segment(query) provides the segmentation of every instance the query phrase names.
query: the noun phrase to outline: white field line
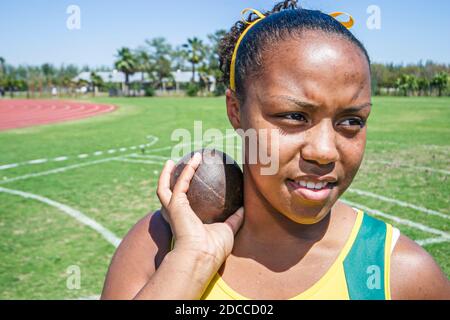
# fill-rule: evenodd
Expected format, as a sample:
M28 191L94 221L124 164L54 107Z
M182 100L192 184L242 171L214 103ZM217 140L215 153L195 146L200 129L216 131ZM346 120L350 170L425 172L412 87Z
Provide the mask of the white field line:
M370 192L352 188L348 188L348 192L353 193L364 196L370 197L386 202L395 204L404 207L413 209L424 213L430 215L438 216L445 219L450 219L450 216L446 214L433 210L429 209L402 201L390 198L383 196Z
M33 165L45 163L49 161L59 162L66 161L72 158L77 158L82 159L87 158L90 156L98 156L106 153L110 154L118 152L124 152L128 150L133 148L131 147L120 147L116 149L110 149L102 151L96 151L91 154L85 153L81 153L78 155L72 157L70 156L60 156L50 159L45 158L27 161L9 164L1 165L0 167L0 171L27 165ZM141 148L151 147L159 141L158 137L152 135L148 135L147 139L151 140L149 143L141 145Z
M159 148L147 150L147 152L157 152L167 150L169 150L175 147L179 147L186 146L194 144L200 144L206 141L198 140L196 141L188 142L180 144L173 145ZM219 139L216 139L210 142L217 142L229 139L230 138L237 138L240 136L236 134L229 134Z
M143 164L155 164L162 165L165 163L160 162L160 161L144 160L135 160L127 158L118 158L116 159L112 159L115 161L130 163Z
M84 167L94 165L100 163L111 161L123 158L128 156L135 155L135 153L131 153L133 154L129 154L116 157L108 158L87 162L80 163L54 169L46 171L28 174L4 180L0 180L0 185L16 181L28 179L53 174L64 172L70 170ZM148 136L148 138L154 137L155 141L148 144L155 144L159 139L154 136ZM167 149L173 148L173 146L164 147ZM195 141L191 143L197 143L200 141ZM162 164L158 162L154 164ZM95 152L99 153L100 151Z
M450 240L447 238L427 238L429 239L419 240L416 241L419 245L424 246L432 244L436 244L445 242L449 242Z
M422 144L418 144L420 145L409 145L412 147L421 147L425 149L439 150L442 149L443 151L447 151L450 152L450 146L440 145ZM369 141L368 140L367 145L375 144L390 145L405 145L402 143L395 142L389 141Z
M46 171L28 174L8 179L4 180L0 180L0 185L4 184L21 180L24 180L36 177L44 176L54 174L60 173L71 170L75 169L89 166L111 161L121 157L119 156L120 157L116 157L106 158L102 159L88 162L81 163L63 167L58 168Z
M108 158L87 162L72 165L58 168L46 171L35 173L28 174L4 180L0 180L0 185L16 181L42 176L60 173L66 171L96 164L116 160L121 159L128 156L137 155L133 152L132 154L124 155L116 157ZM149 136L147 138L154 138L156 139L147 145L152 145L160 139L154 136ZM228 135L223 138L227 139L229 137L234 137L234 135ZM169 149L175 146L167 146L169 147L164 147L164 149ZM189 143L191 144L200 142L202 141L196 141ZM161 164L161 162L155 162L154 164ZM93 154L98 153L102 151L98 151Z
M165 161L170 159L170 157L161 156L153 155L145 155L133 154L128 157L144 159L149 159Z
M416 170L420 170L434 172L443 174L448 175L450 175L450 171L441 169L436 169L424 166L417 166L405 164L393 163L391 161L377 160L367 160L364 162L371 163L376 163L389 165L394 167L396 166L403 167Z
M450 235L446 232L426 226L422 224L405 219L392 215L385 213L384 212L367 207L358 203L342 199L339 200L349 205L363 210L374 215L382 217L393 221L399 224L405 225L405 226L417 229L421 231L436 235L443 239L447 239L444 241L450 241Z
M64 156L60 157L58 157L53 159L53 161L58 162L64 161L68 160L68 157Z
M0 170L4 170L17 167L20 165L16 163L14 164L4 165L0 166Z
M40 164L45 163L49 160L47 159L35 159L37 160L32 160L25 163L27 164ZM21 164L16 164L16 166L20 165Z
M104 238L115 247L119 247L118 246L122 240L113 233L91 218L87 216L79 211L68 206L47 198L42 196L37 195L26 192L16 190L8 189L0 187L0 192L18 196L28 199L32 199L44 203L57 209L69 216L99 233Z

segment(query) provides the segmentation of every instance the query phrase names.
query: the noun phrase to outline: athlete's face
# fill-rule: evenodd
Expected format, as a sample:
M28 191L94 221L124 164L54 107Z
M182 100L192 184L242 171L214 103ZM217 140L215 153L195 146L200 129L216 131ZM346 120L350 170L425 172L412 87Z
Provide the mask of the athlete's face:
M305 32L301 39L286 40L277 44L264 55L264 67L258 76L247 80L244 105L238 105L231 92L227 92L227 103L230 119L234 127L243 129L270 130L278 134L279 169L274 175L261 175L261 169L266 166L260 163L254 164L245 163L246 186L252 186L246 192L265 199L273 209L300 224L314 224L323 219L342 193L349 187L359 168L362 161L366 142L366 123L371 110L371 89L369 65L361 50L347 40L324 35L322 32ZM266 152L270 155L271 145L275 140L269 139ZM232 107L238 109L237 116L233 118Z

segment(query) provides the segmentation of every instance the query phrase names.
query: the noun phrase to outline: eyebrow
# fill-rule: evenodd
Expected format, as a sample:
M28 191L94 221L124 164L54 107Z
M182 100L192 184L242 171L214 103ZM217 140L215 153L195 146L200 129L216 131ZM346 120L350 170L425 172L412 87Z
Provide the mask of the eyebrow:
M274 98L280 99L287 100L292 102L301 108L311 109L314 110L320 108L320 105L300 100L291 96L281 95L277 96L271 96ZM372 107L374 105L370 102L360 105L347 107L342 111L349 112L357 112L363 109L368 107Z

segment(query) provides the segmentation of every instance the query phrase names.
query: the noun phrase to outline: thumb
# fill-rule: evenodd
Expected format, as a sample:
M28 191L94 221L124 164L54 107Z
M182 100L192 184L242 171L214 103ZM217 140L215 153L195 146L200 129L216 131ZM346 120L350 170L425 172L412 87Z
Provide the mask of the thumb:
M240 228L244 220L244 209L245 208L241 207L223 223L227 224L230 227L233 232L234 235L237 235L236 234Z

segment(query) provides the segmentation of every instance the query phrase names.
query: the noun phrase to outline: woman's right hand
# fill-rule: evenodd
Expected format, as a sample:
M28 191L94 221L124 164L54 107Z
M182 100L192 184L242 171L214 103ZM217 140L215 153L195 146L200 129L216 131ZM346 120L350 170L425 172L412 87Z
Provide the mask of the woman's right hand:
M170 187L170 180L171 174L175 167L175 163L171 160L167 161L161 173L158 184L157 193L159 199L162 205L162 213L164 217L170 225L175 241L174 252L180 252L209 257L213 264L212 268L217 269L221 266L232 250L234 242L234 236L242 225L244 217L244 212L242 207L233 214L223 223L203 224L191 207L187 197L187 193L191 181L196 171L202 160L202 154L196 153L190 160L183 170L176 183L172 191Z

